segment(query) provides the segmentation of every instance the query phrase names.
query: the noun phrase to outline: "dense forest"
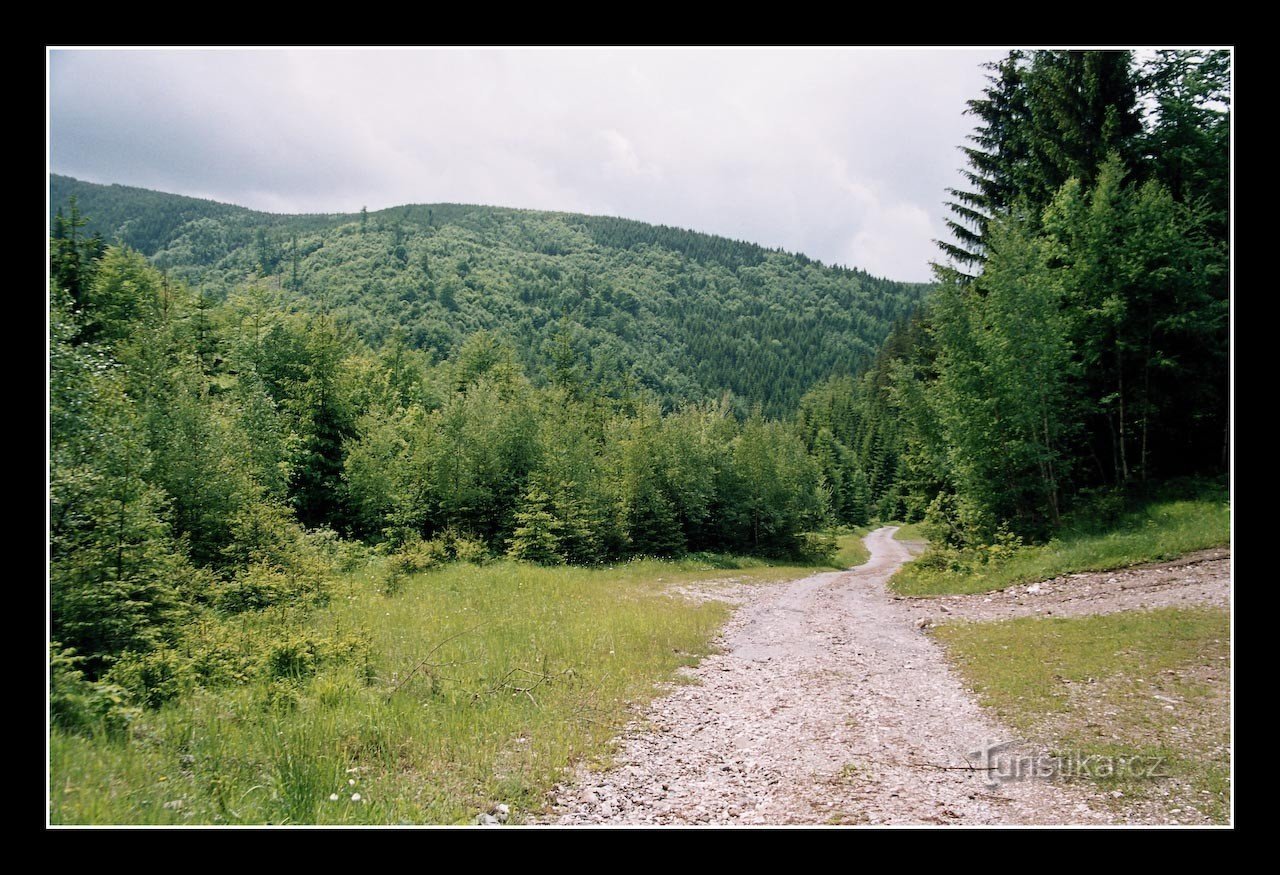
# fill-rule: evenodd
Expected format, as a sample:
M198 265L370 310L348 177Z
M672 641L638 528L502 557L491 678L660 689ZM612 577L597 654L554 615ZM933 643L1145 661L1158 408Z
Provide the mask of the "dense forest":
M1177 477L1222 474L1228 445L1228 57L1223 53L1015 52L991 67L989 88L968 105L978 125L965 152L969 188L952 192L953 238L945 243L935 291L725 239L617 219L452 205L415 206L355 215L276 216L190 198L52 177L50 261L50 574L54 717L69 728L124 707L155 703L193 683L235 683L255 646L236 637L238 614L306 609L327 599L335 571L374 554L386 556L387 581L454 559L586 564L712 550L788 557L830 550L819 530L880 519L926 519L955 548L1049 538L1073 509L1104 515L1131 494ZM297 645L311 655L348 646L338 640Z
M391 591L400 578L458 558L481 563L500 556L543 564L594 564L643 555L664 557L711 551L777 556L821 555L833 549L830 540L815 535L833 516L821 469L790 422L766 419L759 403L743 416L725 397L669 407L662 396L633 382L601 379L567 325L554 324L544 341L545 366L528 368L509 334L475 330L444 360L413 346L398 329L374 347L341 312L289 304L265 286L249 284L218 300L167 273L136 249L103 242L73 199L55 214L51 238L50 559L55 718L70 727L128 703L155 703L193 684L230 683L274 643L229 641L243 612L305 611L326 601L337 572L380 554Z
M1229 55L1225 52L1161 51L1139 60L1128 52L1015 51L989 68L989 86L968 105L978 124L965 149L967 188L951 191L952 239L943 242L938 289L914 317L898 326L879 356L857 381L842 377L817 386L800 404L801 431L826 473L837 506L856 516L868 494L891 516L928 517L938 534L957 547L1050 537L1073 508L1104 521L1129 497L1177 478L1218 476L1227 472L1229 437Z
M929 286L878 279L860 271L822 265L805 257L709 235L615 218L445 204L408 206L351 215L278 216L207 201L120 186L102 186L54 175L51 180L51 209L64 209L73 196L88 223L83 233L136 250L166 274L216 304L253 287L281 310L331 314L376 350L394 338L437 362L455 354L467 337L483 329L504 336L523 368L540 380L569 345L586 378L616 395L638 388L654 392L665 408L729 396L739 416L759 404L767 417L786 416L810 385L834 372L851 372L873 357L893 324L910 314Z

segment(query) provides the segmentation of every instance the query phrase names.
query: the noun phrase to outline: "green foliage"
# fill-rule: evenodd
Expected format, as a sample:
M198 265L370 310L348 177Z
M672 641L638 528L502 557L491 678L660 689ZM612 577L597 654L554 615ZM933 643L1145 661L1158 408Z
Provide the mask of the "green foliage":
M106 679L128 693L132 701L148 707L156 707L194 689L198 677L193 660L171 647L164 647L144 653L127 651L114 664Z
M870 531L864 527L856 527L851 530L845 529L837 529L835 536L836 553L831 560L831 565L842 570L852 568L864 563L871 557L863 539Z
M842 551L836 536L830 533L822 532L813 532L802 535L801 555L815 564L835 564L837 555Z
M54 638L79 653L89 678L97 677L115 655L127 649L146 650L167 639L186 614L175 584L191 572L184 557L179 553L166 524L167 496L144 478L151 462L138 408L126 394L121 376L99 350L69 343L77 333L75 320L55 304L52 313L50 412L53 434L50 449L50 537L52 629Z
M980 119L969 146L963 148L970 168L963 172L972 189L949 191L955 199L947 204L956 218L947 221L955 242L941 242L942 251L962 269L980 268L987 258L989 223L998 216L1021 210L1036 218L1070 178L1090 187L1107 155L1119 152L1131 167L1138 159L1142 129L1139 105L1139 77L1133 65L1133 53L1114 51L1012 51L1000 61L987 64L989 84L981 98L968 101L968 112ZM965 280L977 276L960 274Z
M732 463L728 470L724 494L730 499L723 502L719 514L727 535L751 551L769 555L791 555L803 547L803 533L820 525L828 515L825 496L819 488L817 467L791 429L754 417L746 422L732 445Z
M697 663L725 617L724 605L669 597L667 585L738 578L765 581L801 577L814 569L771 566L756 559L717 556L717 560L639 561L598 569L502 562L483 567L460 562L406 582L400 594L388 599L375 572L363 570L334 584L344 596L315 611L272 609L222 618L210 612L186 627L173 653L190 657L198 683L187 693L138 713L127 734L74 733L55 725L50 740L50 820L62 824L209 823L214 824L309 823L328 824L465 823L495 798L509 803L517 822L539 808L567 766L605 753L615 734L679 667ZM515 668L549 676L529 697L499 684ZM350 802L357 791L367 803Z
M515 516L515 527L508 552L510 558L546 565L560 564L563 560L560 550L560 522L550 510L550 495L536 487L531 487L523 497Z
M493 557L491 552L485 544L478 540L455 534L451 541L451 550L453 558L457 561L477 565L487 564Z
M391 573L399 575L412 575L437 568L449 560L449 549L444 539L436 538L429 540L414 538L403 545L392 556L389 563Z
M111 246L101 257L83 295L81 339L109 344L116 343L128 337L140 326L155 327L165 315L170 302L170 289L166 280L138 252Z
M49 704L50 718L53 725L70 732L90 734L100 729L116 734L125 730L139 714L139 710L129 704L127 691L117 685L103 681L91 682L80 667L85 661L72 649L63 647L56 641L50 641L50 673Z
M75 194L92 230L141 251L172 276L221 298L233 296L250 281L270 286L295 309L329 312L353 326L358 336L376 350L400 331L406 345L438 361L454 355L479 331L511 337L513 355L527 371L555 380L581 380L621 398L639 386L655 392L664 406L717 399L727 391L775 417L787 415L808 386L836 370L873 355L894 321L908 314L927 290L923 285L900 283L723 238L618 219L457 205L416 206L343 216L276 216L197 200L52 176L51 202L58 206Z
M1077 572L1103 570L1171 558L1193 551L1226 544L1230 536L1230 513L1227 492L1218 484L1189 481L1149 499L1136 498L1126 502L1121 496L1095 494L1068 513L1060 530L1045 544L1026 544L1007 530L998 531L990 541L958 544L943 537L931 538L928 552L896 573L891 586L904 595L981 592Z
M51 280L55 288L69 300L74 307L82 306L95 269L95 261L102 255L103 243L99 235L87 238L80 232L88 223L86 218L82 216L75 195L69 198L67 216L62 209L59 205L53 218L50 245L51 262L50 269Z
M1067 444L1079 401L1068 390L1076 365L1063 304L1062 280L1052 267L1056 253L1024 226L994 221L988 230L989 251L986 269L976 285L951 285L937 294L931 314L937 351L933 366L936 373L926 396L929 411L939 426L935 437L942 442L943 472L955 491L955 512L972 536L981 540L992 537L999 526L1006 523L1025 533L1042 534L1059 521L1061 484L1068 471Z
M943 284L924 319L930 341L895 367L894 401L905 425L901 458L904 509L914 514L925 508L948 542L962 548L990 542L1003 527L1027 539L1047 539L1076 501L1092 502L1100 489L1122 491L1179 476L1216 474L1226 469L1228 438L1229 303L1226 211L1229 57L1223 52L1161 52L1137 68L1127 52L1012 52L993 68L992 85L970 108L982 121L967 151L974 191L957 193L956 245L943 245L952 258L982 270L969 276L940 267Z

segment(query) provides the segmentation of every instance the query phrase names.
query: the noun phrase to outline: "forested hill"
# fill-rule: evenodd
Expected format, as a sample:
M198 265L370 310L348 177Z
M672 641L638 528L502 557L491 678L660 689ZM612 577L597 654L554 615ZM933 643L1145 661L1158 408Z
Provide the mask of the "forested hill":
M669 403L718 397L730 390L743 408L759 402L769 415L787 415L809 386L833 373L855 370L873 356L892 326L912 312L929 286L876 278L858 270L827 266L806 257L710 235L616 218L451 204L414 205L361 214L277 215L210 201L116 185L100 185L55 175L51 177L51 210L64 209L73 195L88 223L86 231L139 250L170 275L217 301L256 285L289 307L323 307L348 322L375 348L398 330L410 344L443 359L478 329L504 334L533 373L573 366L596 385L643 386Z

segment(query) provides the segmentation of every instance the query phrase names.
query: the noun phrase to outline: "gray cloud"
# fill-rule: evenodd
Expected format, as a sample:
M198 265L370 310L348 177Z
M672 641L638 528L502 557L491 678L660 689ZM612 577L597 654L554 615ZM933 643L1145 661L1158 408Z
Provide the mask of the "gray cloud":
M53 170L93 181L117 182L208 197L273 211L334 212L418 202L463 202L617 215L732 236L901 279L928 280L934 239L944 235L944 189L958 182L959 146L972 126L963 104L983 87L981 64L999 52L921 50L677 51L673 50L141 51L55 50L50 63L50 159Z

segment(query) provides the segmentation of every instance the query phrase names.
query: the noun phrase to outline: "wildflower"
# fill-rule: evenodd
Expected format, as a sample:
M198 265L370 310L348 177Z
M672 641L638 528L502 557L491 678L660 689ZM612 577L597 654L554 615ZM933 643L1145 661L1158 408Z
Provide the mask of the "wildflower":
M351 786L355 786L356 782L355 779L349 779L348 783L350 787Z
M340 797L337 793L333 793L329 795L329 800L334 802L338 801Z
M353 793L350 799L354 802L360 802L362 798L360 793Z

